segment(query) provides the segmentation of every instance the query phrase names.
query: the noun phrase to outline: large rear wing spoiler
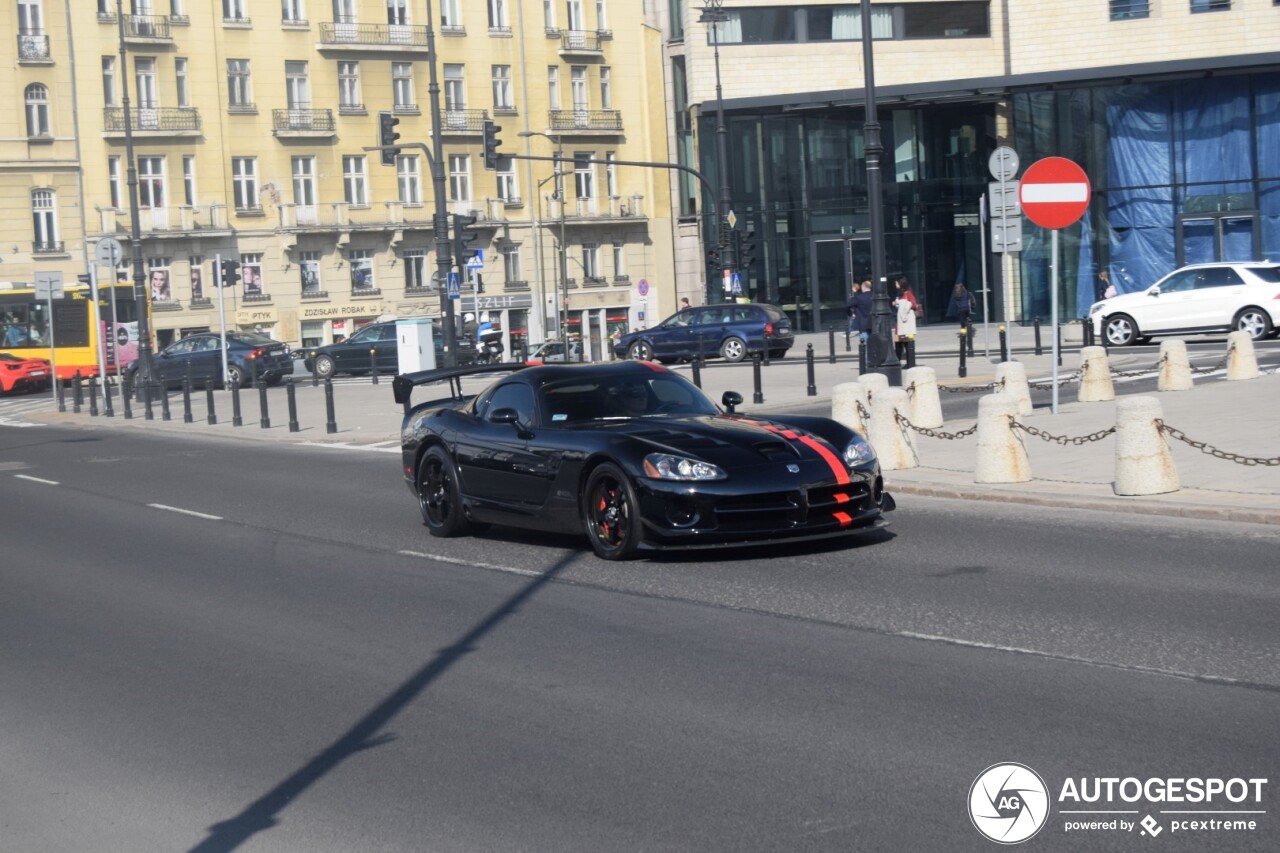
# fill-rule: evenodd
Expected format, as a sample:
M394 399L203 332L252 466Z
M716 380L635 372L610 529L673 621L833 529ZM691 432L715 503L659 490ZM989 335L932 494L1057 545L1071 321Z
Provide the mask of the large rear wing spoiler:
M397 375L392 381L392 385L395 402L402 405L406 414L410 412L412 391L416 386L449 381L452 399L458 399L462 397L461 381L463 377L488 373L511 372L524 369L527 365L521 361L489 365L477 365L429 370Z

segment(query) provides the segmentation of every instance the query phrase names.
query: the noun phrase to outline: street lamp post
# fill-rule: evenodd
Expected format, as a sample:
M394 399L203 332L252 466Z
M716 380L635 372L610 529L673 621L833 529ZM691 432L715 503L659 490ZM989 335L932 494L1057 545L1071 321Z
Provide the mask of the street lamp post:
M433 221L433 233L436 251L438 287L440 291L444 321L444 339L443 348L446 367L457 366L457 344L458 332L453 301L448 294L448 280L452 265L452 252L450 246L440 104L440 94L433 22L434 18L432 1L426 0L426 35L429 64L429 88L432 136L432 179L435 202Z
M722 8L723 0L703 0L704 7L698 22L711 24L716 87L717 117L717 127L718 193L716 209L716 244L722 264L723 275L730 276L736 267L737 260L733 252L732 241L728 239L728 220L730 200L727 143L727 130L724 120L724 110L721 80L718 33L720 23L728 20L728 15ZM706 302L713 303L723 298L716 293L717 282L708 280Z
M884 258L885 240L880 161L883 148L876 108L872 43L870 3L864 2L860 4L861 16L861 38L863 51L865 107L864 146L866 161L873 289L872 294L872 328L869 338L868 371L885 375L891 386L902 386L901 367L892 343L893 318Z
M564 154L560 137L536 131L519 131L516 136L523 138L538 136L545 138L557 146L555 153L555 172L547 179L556 178L556 188L554 197L558 199L560 206L560 233L558 249L560 276L560 294L557 299L559 303L556 316L559 336L565 347L565 360L569 360L570 347L568 329L568 296L567 253L565 241L565 226L567 214L562 165ZM539 184L539 188L545 180Z

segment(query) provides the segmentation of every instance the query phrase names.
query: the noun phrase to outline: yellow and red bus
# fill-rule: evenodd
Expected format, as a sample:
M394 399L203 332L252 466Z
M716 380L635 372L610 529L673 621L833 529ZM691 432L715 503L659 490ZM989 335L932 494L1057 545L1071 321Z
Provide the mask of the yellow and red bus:
M102 340L107 374L117 374L138 355L138 306L132 285L100 286L98 302L94 305L89 285L75 284L65 286L63 298L52 300L52 318L49 318L49 302L36 299L34 288L28 284L0 282L0 351L22 357L49 357L51 330L57 377L70 380L78 371L85 378L99 373L98 345Z

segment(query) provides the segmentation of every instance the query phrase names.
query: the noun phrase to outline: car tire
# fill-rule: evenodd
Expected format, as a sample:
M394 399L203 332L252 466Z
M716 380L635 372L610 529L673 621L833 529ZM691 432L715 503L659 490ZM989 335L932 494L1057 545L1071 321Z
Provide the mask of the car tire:
M246 377L246 373L242 368L233 364L228 366L227 372L226 383L229 388L232 383L236 384L241 388L245 387Z
M587 480L582 507L582 517L586 533L596 555L604 560L617 561L634 558L643 540L643 527L636 493L628 477L613 463L603 463L593 470Z
M1252 340L1258 341L1268 336L1272 330L1269 315L1263 310L1252 305L1239 311L1232 323L1234 331L1243 331L1249 333Z
M726 361L735 362L740 362L747 356L747 347L745 342L741 338L735 337L730 337L723 341L720 347L720 354Z
M1105 318L1103 329L1105 341L1112 346L1127 346L1133 344L1140 335L1135 321L1129 316L1125 314L1117 314Z
M651 345L644 341L636 341L629 346L628 351L628 358L635 360L644 360L648 361L653 359L653 350Z
M776 359L784 359L789 351L785 349L780 350L769 350L769 356L771 360Z
M316 376L322 379L328 378L334 375L336 366L332 357L328 355L320 355L315 358L314 365L314 372Z
M419 463L416 481L416 489L423 521L431 535L444 538L458 536L468 531L468 524L462 507L456 468L451 458L441 446L437 445L428 449Z

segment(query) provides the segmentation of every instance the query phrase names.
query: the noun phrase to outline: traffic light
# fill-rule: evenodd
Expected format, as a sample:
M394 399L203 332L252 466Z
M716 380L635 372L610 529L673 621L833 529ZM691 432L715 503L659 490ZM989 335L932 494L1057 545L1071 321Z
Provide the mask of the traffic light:
M707 262L708 268L713 277L721 271L722 265L719 251L715 248L710 248L707 253Z
M476 231L468 229L476 223L476 217L458 214L453 214L453 259L459 270L465 269L466 264L475 253L475 250L471 248L471 244L476 240L478 235Z
M483 123L483 157L484 167L489 170L497 169L499 155L498 150L502 140L496 135L499 129L497 124L486 118Z
M220 277L221 287L234 287L240 280L239 270L241 265L239 261L231 260L222 260L222 268Z
M753 230L748 230L744 232L738 232L739 240L737 255L737 266L739 270L747 270L756 259L757 245L755 241L755 235Z
M391 112L385 111L379 113L379 146L393 146L401 135L394 130L401 120ZM383 165L394 165L396 156L399 152L399 148L381 151L381 161Z

